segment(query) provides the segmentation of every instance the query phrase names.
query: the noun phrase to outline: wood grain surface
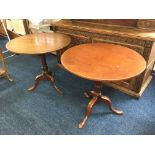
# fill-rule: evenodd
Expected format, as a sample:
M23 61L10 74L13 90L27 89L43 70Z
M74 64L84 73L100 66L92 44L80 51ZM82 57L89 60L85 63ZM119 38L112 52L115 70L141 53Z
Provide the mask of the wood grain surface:
M41 54L51 52L55 52L55 51L63 48L69 44L71 40L69 36L63 34L52 32L54 33L50 32L52 33L42 33L30 34L23 36L18 37L14 39L13 39L6 44L6 48L14 53L19 54Z
M61 58L62 65L69 71L74 74L83 78L92 80L97 81L111 81L128 79L138 75L143 72L146 67L146 63L143 57L139 54L133 50L119 45L104 43L94 43L90 44L83 44L75 46L69 49L65 52L64 53Z

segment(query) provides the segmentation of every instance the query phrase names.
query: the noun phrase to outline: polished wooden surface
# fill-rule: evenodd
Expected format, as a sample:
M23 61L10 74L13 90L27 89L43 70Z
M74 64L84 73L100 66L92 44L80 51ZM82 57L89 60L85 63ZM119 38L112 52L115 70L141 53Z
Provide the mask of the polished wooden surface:
M151 40L155 41L155 33L154 31L150 29L150 32L149 29L145 30L145 29L134 28L128 27L118 26L112 25L100 24L96 25L95 23L86 22L82 22L66 20L61 20L57 22L52 24L54 26L59 26L65 28L71 27L69 28L73 30L77 30L86 31L92 33L92 30L94 33L105 34L111 34L120 36L133 37L138 39L143 38L145 38L145 40Z
M66 35L58 33L54 33L50 32L51 33L42 33L30 34L13 39L9 42L6 44L6 48L11 51L18 54L41 54L49 52L54 52L57 50L61 49L69 44L71 40L69 39L71 38Z
M61 33L70 35L72 39L71 44L68 46L72 47L80 44L89 43L111 43L121 45L132 49L143 56L146 62L147 66L144 72L138 76L134 77L129 80L125 80L109 82L107 82L103 83L134 97L139 98L143 93L149 84L152 78L152 72L153 66L155 59L155 32L152 28L154 27L155 30L155 20L141 20L143 19L135 20L137 24L135 26L133 20L127 21L129 20L123 20L119 21L116 19L115 21L106 19L108 21L106 24L105 19L95 19L83 20L77 19L71 20L63 19L58 22L52 23L52 28L55 32L59 32Z
M145 69L146 65L146 63L143 57L133 50L123 46L111 44L103 43L95 43L91 44L84 44L75 46L69 49L62 55L61 60L62 64L66 69L74 74L84 78L96 81L111 81L128 79L138 75Z
M7 49L15 53L20 54L24 54L39 55L40 57L41 63L42 73L36 76L34 84L29 88L27 89L30 91L34 90L39 84L41 80L48 80L59 93L62 93L60 89L56 86L55 81L55 79L52 73L53 72L48 71L48 66L46 62L46 56L45 54L49 52L55 52L65 47L69 44L71 40L69 36L63 34L51 32L52 33L42 33L30 34L13 39L6 44Z
M146 67L146 63L143 57L139 54L133 50L119 45L103 43L93 43L91 44L83 44L75 46L69 49L62 55L61 60L62 64L67 70L76 75L83 78L95 81L94 89L85 93L85 97L90 98L90 101L87 106L85 116L82 121L79 125L79 128L83 128L91 112L94 105L100 101L103 102L108 105L110 111L111 111L116 114L121 115L122 115L124 111L118 110L112 107L112 102L109 97L102 95L102 91L101 93L103 81L113 81L127 79L138 75L143 72Z
M73 23L75 21L81 21L79 22L83 21L81 22L85 21L84 22L96 23L110 25L117 25L122 26L133 27L137 27L137 24L139 20L137 19L72 19Z

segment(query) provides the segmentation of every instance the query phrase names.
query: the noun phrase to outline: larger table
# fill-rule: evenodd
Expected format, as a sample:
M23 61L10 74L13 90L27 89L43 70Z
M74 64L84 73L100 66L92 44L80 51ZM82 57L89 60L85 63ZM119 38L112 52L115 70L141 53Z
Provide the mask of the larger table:
M41 60L42 69L43 71L41 75L36 76L34 85L27 90L34 90L38 85L41 80L47 80L51 82L56 90L61 93L62 93L58 87L56 86L54 77L52 73L48 71L48 67L46 61L46 57L45 55L46 53L55 52L67 46L71 41L70 37L66 35L58 33L50 32L52 33L40 33L30 34L13 39L6 44L6 48L11 51L17 54L24 54L35 55L39 55Z
M110 110L116 114L121 115L123 114L123 112L119 110L113 108L111 100L107 96L103 96L101 92L102 84L103 81L117 81L131 78L138 75L143 72L146 67L146 63L143 57L139 54L133 50L119 45L104 43L91 43L89 44L83 44L75 46L69 49L65 52L63 54L61 58L62 65L70 72L78 76L86 79L95 81L95 83L94 90L86 92L85 95L87 98L91 98L91 99L86 109L86 115L83 120L79 125L79 128L82 128L86 122L89 116L93 106L99 101L103 101L108 105Z

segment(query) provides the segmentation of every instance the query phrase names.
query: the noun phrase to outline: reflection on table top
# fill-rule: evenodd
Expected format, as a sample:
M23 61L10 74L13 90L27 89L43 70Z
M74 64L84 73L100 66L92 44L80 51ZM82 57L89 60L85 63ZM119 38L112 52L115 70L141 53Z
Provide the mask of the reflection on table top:
M30 34L23 36L18 37L14 39L13 39L6 44L6 48L11 51L18 54L41 54L49 52L55 52L55 51L63 48L69 44L71 40L69 36L63 34L51 32L49 33L40 33Z

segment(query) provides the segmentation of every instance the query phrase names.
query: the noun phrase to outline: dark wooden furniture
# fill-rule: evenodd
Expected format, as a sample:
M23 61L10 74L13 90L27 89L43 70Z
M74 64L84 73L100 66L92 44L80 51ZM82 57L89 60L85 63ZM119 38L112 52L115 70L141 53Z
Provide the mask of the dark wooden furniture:
M5 76L6 76L6 77L9 81L13 81L10 77L8 72L7 69L4 57L2 53L2 49L0 47L0 60L2 64L2 67L0 69L0 77Z
M0 35L5 36L6 36L6 33L4 29L2 21L0 21Z
M46 62L46 58L45 54L47 53L54 52L63 48L69 44L70 42L71 41L69 36L63 34L57 33L38 33L34 34L30 34L23 36L21 36L11 40L11 41L6 44L6 48L14 53L19 54L25 54L36 55L40 55L42 68L42 74L41 74L37 76L36 77L34 85L27 90L34 90L38 85L41 80L46 80L50 81L56 90L61 93L61 92L55 84L55 80L51 72L48 71L48 67Z
M7 36L8 34L9 39L13 39L22 35L18 33L13 29L11 30L8 29L9 25L7 25L7 20L11 22L11 19L5 19L1 20L3 21L3 30L5 25L5 28L7 32L5 32L5 36ZM27 19L22 19L20 25L21 23L21 28L22 26L24 30L23 34L25 31L25 34L30 34L29 25L29 23Z
M95 83L94 90L86 92L85 96L91 99L86 109L86 115L83 120L79 125L79 128L82 128L86 122L95 103L99 101L102 101L108 105L110 110L116 114L120 115L124 113L123 112L119 110L112 108L112 104L111 100L107 97L102 95L101 91L102 87L102 82L105 81L117 81L131 78L138 75L143 72L146 66L146 63L143 57L139 54L133 50L119 45L103 43L94 43L90 44L84 44L75 46L69 49L65 52L62 54L61 61L63 66L70 72L80 77L91 80L95 81ZM120 60L125 60L123 61Z
M59 32L70 35L72 39L72 41L70 45L70 47L80 44L85 43L97 43L95 42L111 43L125 46L129 48L133 49L143 56L146 61L147 65L147 66L144 72L140 75L129 80L124 80L112 82L104 82L105 85L111 86L123 92L135 97L140 97L150 82L152 78L152 75L151 75L155 58L155 20L151 20L125 19L124 20L118 19L110 19L112 20L104 19L97 19L93 20L89 19L81 20L83 19L77 19L75 20L62 20L58 22L52 24L52 29L57 32ZM125 60L121 60L119 61L123 61Z

